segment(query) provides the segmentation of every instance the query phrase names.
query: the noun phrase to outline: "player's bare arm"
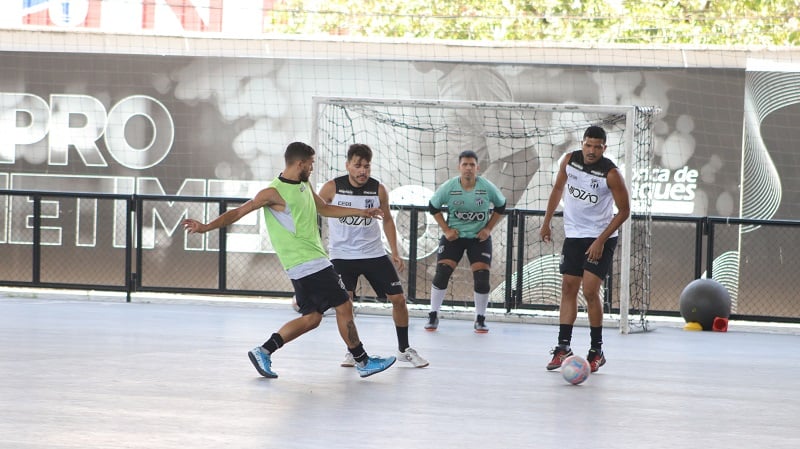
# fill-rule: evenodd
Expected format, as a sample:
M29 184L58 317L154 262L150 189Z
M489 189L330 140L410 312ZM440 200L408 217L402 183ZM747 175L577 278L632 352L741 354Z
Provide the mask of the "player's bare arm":
M258 192L254 198L244 203L239 207L229 210L210 222L206 224L194 219L187 218L181 223L186 231L190 233L204 233L233 224L252 211L265 207L269 207L281 212L285 207L285 202L278 192L273 188L267 188Z
M318 193L318 194L326 204L331 204L334 198L336 190L335 183L332 179L323 184Z
M618 211L612 220L603 232L588 249L586 254L589 260L599 260L602 255L604 245L606 241L630 216L630 200L628 191L623 178L617 168L608 172L606 180Z
M551 239L551 229L550 222L562 198L567 179L566 167L569 161L569 156L565 156L560 164L558 173L546 207L546 211L540 230L540 237L542 241L550 243Z
M327 202L318 194L312 190L314 197L317 211L321 216L334 218L338 218L350 216L356 216L382 219L383 215L382 211L378 208L374 208L364 209L344 207L333 205Z
M493 211L485 227L478 232L477 237L480 241L484 241L488 239L496 225L502 218L503 214Z
M395 223L391 214L389 198L388 192L382 183L379 186L378 193L380 204L380 208L383 214L383 231L389 245L391 252L391 257L398 271L403 273L404 267L404 262L400 255L397 244L396 228Z
M434 220L436 221L443 233L445 237L448 241L452 241L456 240L459 236L459 231L453 228L449 227L444 218L443 213L440 211L433 215Z

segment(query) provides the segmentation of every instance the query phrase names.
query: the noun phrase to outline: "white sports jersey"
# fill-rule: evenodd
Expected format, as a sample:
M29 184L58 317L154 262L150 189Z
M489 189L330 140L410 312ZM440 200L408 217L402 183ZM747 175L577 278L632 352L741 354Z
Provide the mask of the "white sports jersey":
M607 173L617 167L612 161L604 157L596 163L591 165L585 165L582 152L578 150L567 156L570 160L566 167L567 181L563 195L564 207L564 219L565 237L570 238L596 238L607 228L614 216L614 200L610 189L607 184ZM616 230L610 237L614 237L619 234Z
M387 255L381 239L381 228L376 218L353 217L332 218L328 217L329 241L329 254L331 259L362 259L380 257ZM348 175L344 175L334 179L336 191L331 204L346 207L364 209L381 207L378 192L380 182L370 177L363 187L354 187L350 184Z

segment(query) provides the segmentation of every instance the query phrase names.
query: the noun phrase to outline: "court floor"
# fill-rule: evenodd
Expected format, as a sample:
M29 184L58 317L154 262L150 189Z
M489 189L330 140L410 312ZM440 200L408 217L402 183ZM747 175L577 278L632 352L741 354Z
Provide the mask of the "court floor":
M422 317L411 318L411 344L432 364L420 370L399 362L387 371L362 380L353 369L338 366L346 350L337 333L334 317L326 317L320 327L274 353L273 366L279 379L259 378L245 352L262 342L283 323L297 316L287 304L133 302L55 298L45 294L25 297L0 295L0 449L124 448L484 448L800 448L800 335L795 331L737 330L733 322L729 333L683 331L679 326L656 326L652 332L624 335L607 328L605 342L608 363L581 386L569 386L558 373L544 370L557 333L557 326L492 321L490 334L474 335L470 320L442 319L438 333L424 332ZM356 321L365 347L372 355L394 353L396 340L390 316L360 313ZM588 346L588 328L578 327L572 345L583 354Z

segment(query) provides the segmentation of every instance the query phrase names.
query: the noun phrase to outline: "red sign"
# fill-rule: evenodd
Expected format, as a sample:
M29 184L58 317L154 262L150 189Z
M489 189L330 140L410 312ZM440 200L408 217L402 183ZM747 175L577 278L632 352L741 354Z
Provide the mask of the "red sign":
M123 2L104 2L100 0L23 0L22 7L5 4L0 7L0 15L7 17L19 16L18 25L44 26L99 29L111 32L132 32L149 30L170 34L180 34L184 32L196 32L248 34L258 34L263 32L263 15L265 10L272 7L273 0L130 0ZM14 26L15 19L3 21Z

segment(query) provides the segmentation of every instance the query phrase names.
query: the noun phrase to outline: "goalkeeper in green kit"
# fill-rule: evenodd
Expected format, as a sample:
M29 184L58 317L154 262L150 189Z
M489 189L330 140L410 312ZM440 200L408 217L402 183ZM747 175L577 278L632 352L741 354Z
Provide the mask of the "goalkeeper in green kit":
M474 282L474 298L476 315L474 329L476 333L485 333L489 331L485 319L490 289L490 272L492 257L492 245L491 232L505 213L506 199L497 187L490 181L478 175L478 155L473 151L464 151L459 155L458 164L459 176L449 179L440 186L430 200L429 207L431 213L442 231L437 257L437 264L431 291L431 308L429 314L429 320L424 329L434 331L438 328L439 320L438 314L444 299L449 279L466 251ZM447 218L444 219L443 206L447 206Z

